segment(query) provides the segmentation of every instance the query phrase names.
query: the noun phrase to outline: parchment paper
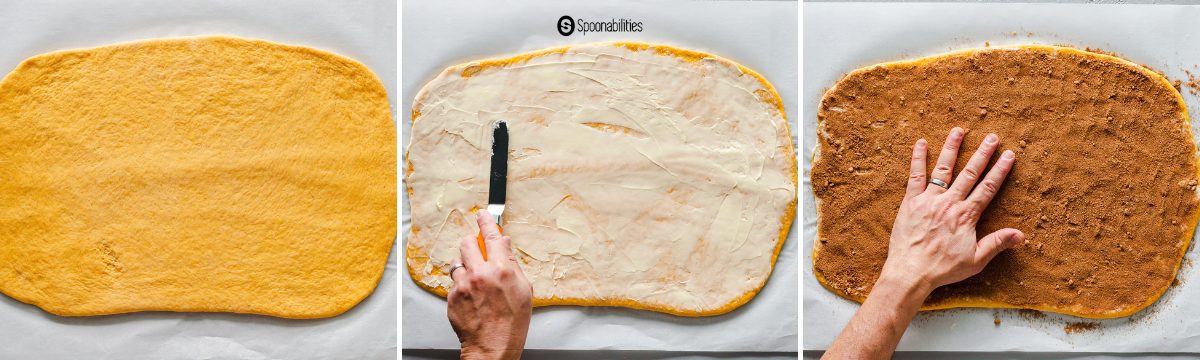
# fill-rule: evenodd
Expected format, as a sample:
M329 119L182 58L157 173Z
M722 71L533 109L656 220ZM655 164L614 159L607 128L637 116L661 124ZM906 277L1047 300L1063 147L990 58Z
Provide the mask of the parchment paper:
M881 62L917 57L964 48L1024 43L1056 44L1098 48L1166 73L1170 79L1185 79L1184 68L1200 74L1193 66L1200 62L1200 6L1127 6L1072 4L889 4L867 3L805 3L804 122L807 129L815 129L817 106L825 89L851 70ZM1200 349L1200 278L1195 264L1196 249L1189 250L1178 278L1182 284L1171 288L1155 305L1128 318L1096 321L1047 313L1045 318L1026 317L1013 310L963 309L929 312L918 315L899 345L900 350L981 351L1198 352ZM810 259L816 230L816 213L809 180L815 131L808 131L804 136L803 165L804 264L805 350L826 349L858 307L856 303L839 298L821 287L813 275ZM1067 335L1063 328L1068 322L1090 321L1100 323L1100 329ZM1200 101L1185 91L1194 133L1199 133L1196 120ZM999 326L993 324L995 318L1002 320Z
M474 60L568 44L626 39L661 43L713 53L733 60L762 73L780 91L795 139L796 60L797 50L796 2L545 2L538 4L516 2L462 1L458 2L405 2L403 12L403 66L404 97L401 123L406 135L411 124L408 120L412 98L421 87L448 66ZM797 226L793 226L766 286L758 296L736 311L718 317L686 318L644 311L616 308L556 307L535 309L526 348L535 349L604 349L702 351L797 351ZM460 345L446 320L445 300L417 287L403 270L403 348L408 349L455 349ZM573 35L565 38L556 31L557 21L563 14L590 21L624 18L644 22L644 32L638 33ZM409 230L408 203L405 199L402 236L406 238ZM406 148L407 137L402 141L402 150Z
M395 250L376 292L341 316L317 320L290 320L263 316L220 313L140 313L93 317L59 317L0 294L0 359L329 359L333 358L396 359L397 301ZM0 72L7 74L25 58L49 51L88 47L149 38L212 34L232 35L314 47L348 56L366 64L386 85L392 104L396 104L396 9L393 1L107 1L73 0L46 2L0 0Z

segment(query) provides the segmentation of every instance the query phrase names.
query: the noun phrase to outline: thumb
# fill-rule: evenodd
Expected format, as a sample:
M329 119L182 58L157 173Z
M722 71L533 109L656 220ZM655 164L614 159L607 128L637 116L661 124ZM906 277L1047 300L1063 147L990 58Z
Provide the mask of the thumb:
M1025 240L1025 234L1019 230L1011 228L1005 228L996 231L985 236L977 242L974 260L981 270L985 266L999 253L1020 243Z

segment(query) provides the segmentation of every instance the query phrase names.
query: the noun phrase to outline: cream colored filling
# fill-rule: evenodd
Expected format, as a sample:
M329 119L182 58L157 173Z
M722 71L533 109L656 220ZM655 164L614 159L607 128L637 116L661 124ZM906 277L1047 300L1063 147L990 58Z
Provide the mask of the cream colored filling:
M458 239L478 232L469 210L487 206L491 125L503 118L511 131L507 206L503 223L538 298L629 299L644 303L698 311L717 309L762 286L769 275L784 216L796 195L787 125L779 109L755 95L766 90L758 79L725 62L707 59L689 63L676 57L603 44L591 44L501 68L491 67L464 79L457 70L444 73L421 89L414 106L421 116L415 119L409 148L412 224L419 229L409 244L426 251L431 260L416 272L429 275L416 279L432 287L450 288L451 280L444 273L458 254ZM431 274L436 266L443 274Z

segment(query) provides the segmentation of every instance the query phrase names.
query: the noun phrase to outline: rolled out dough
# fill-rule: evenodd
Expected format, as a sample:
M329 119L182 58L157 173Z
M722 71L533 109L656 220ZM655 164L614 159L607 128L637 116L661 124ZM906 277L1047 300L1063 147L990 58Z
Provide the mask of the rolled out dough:
M58 315L96 315L143 311L192 311L249 313L291 318L315 318L339 315L369 295L377 285L396 235L395 128L384 87L368 68L350 59L310 48L228 37L197 37L153 40L43 54L25 60L0 83L0 263L0 292Z

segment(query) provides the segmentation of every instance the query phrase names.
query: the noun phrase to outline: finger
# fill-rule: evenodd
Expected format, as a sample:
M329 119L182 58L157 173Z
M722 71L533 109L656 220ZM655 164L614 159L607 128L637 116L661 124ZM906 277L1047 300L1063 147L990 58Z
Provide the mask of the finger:
M464 265L468 268L473 268L482 264L485 263L477 241L475 236L466 236L460 239L460 255Z
M475 222L479 224L479 229L482 234L484 234L484 246L488 253L492 253L492 248L497 246L492 244L495 242L500 241L500 227L498 227L491 213L484 210L475 211ZM499 256L489 256L484 259L491 259L496 258Z
M927 182L927 143L925 139L919 139L914 145L910 164L910 168L907 185L905 199L910 198L919 194L925 190Z
M507 236L501 236L499 240L486 242L486 245L489 256L488 261L499 264L508 261L513 258L513 254L511 250L511 238Z
M989 162L998 144L998 137L994 134L988 134L954 181L948 191L952 193L959 199L966 198L973 188Z
M951 183L952 174L957 158L957 154L964 136L964 130L956 126L950 131L945 142L940 151L934 168L929 178L939 180L947 184ZM940 194L947 190L937 185L926 188Z
M1014 163L1015 159L1015 155L1011 150L1007 150L1002 153L999 159L988 172L984 179L975 188L966 199L978 210L977 213L981 213L993 199L1004 182Z
M999 253L1020 243L1025 240L1025 235L1020 230L1009 228L1004 228L989 234L977 242L974 259L976 265L981 269L985 266Z
M464 268L454 269L454 265L462 263L461 258L456 258L451 261L451 267L452 269L449 275L455 284L460 283L460 279L461 279L463 275L458 274L463 272Z
M509 252L502 261L507 261L511 262L508 265L515 269L515 272L522 281L528 283L528 281L519 262L517 261L516 254L511 252L512 247L511 242L511 237L507 236L503 236L502 239L503 247L509 250Z

